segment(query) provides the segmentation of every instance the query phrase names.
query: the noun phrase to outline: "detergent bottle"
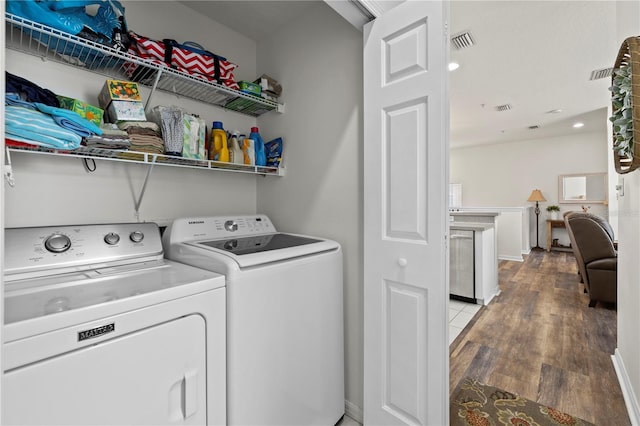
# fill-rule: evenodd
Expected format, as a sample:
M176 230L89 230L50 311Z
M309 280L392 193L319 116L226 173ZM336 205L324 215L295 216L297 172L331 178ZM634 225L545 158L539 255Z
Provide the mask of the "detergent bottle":
M223 127L223 123L218 121L214 121L212 126L211 141L211 145L209 153L209 159L214 161L225 162L229 162L229 152L226 133Z
M264 142L259 132L258 127L252 127L250 132L249 138L253 140L254 144L255 154L255 166L266 166L266 155L264 146Z
M240 145L239 136L239 131L235 130L231 133L231 136L229 140L229 144L230 162L236 164L244 164L244 158L242 149Z
M245 135L240 135L240 140L239 138L241 148L242 148L244 164L247 165L255 165L255 154L254 141L251 139L245 137Z

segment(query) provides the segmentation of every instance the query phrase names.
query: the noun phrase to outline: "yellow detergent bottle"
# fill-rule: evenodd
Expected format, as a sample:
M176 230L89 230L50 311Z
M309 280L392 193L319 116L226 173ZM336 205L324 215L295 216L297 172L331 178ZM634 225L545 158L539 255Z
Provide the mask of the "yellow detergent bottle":
M229 162L229 152L226 132L223 127L223 123L218 121L214 121L212 126L211 141L211 145L209 153L209 159L214 161L225 162Z

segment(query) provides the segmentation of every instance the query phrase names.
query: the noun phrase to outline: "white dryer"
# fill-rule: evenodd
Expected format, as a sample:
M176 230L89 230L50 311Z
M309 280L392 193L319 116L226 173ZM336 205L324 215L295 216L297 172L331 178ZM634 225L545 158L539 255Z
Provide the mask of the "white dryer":
M227 412L229 425L334 425L344 415L344 368L342 251L338 243L325 239L277 232L269 218L263 215L248 216L184 218L175 221L166 230L162 238L167 258L226 275L227 296Z
M146 424L161 425L226 425L225 281L221 275L164 259L159 229L154 223L136 224L88 225L6 229L5 236L5 297L2 423L14 425L122 425Z

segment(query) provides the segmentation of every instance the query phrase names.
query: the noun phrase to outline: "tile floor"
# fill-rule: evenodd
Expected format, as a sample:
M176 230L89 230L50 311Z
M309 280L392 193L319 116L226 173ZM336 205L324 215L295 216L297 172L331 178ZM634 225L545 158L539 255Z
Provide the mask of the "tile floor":
M449 344L451 344L473 317L480 309L482 305L467 303L456 300L449 300Z

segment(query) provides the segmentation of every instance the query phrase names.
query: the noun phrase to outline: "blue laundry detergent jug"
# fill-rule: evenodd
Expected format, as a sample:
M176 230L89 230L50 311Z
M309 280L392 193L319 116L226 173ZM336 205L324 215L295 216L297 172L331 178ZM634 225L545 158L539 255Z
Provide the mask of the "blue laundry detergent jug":
M267 162L266 159L266 155L264 146L264 142L259 132L258 127L252 127L249 139L252 139L254 141L255 157L255 166L266 166Z

